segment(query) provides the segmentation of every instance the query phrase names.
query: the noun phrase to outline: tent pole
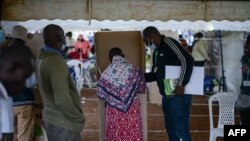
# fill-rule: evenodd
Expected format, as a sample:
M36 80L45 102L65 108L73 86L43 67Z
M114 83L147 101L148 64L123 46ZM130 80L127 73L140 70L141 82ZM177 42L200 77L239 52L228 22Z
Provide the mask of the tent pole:
M222 69L221 67L222 72L222 76L220 77L219 86L219 91L220 93L221 87L223 88L223 92L227 92L226 80L224 68L223 57L223 51L221 38L222 38L221 32L219 29L217 32L217 40L219 40L220 51L221 61L221 65Z

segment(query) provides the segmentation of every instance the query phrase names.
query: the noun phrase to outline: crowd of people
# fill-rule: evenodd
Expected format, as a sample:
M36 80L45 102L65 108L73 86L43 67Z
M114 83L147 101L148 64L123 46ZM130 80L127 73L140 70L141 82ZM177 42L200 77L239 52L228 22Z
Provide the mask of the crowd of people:
M43 125L45 129L48 141L82 141L81 135L85 122L85 117L81 108L80 95L75 84L63 55L69 56L75 59L88 59L88 54L91 50L91 46L83 36L79 35L76 42L72 37L72 32L66 33L66 38L63 28L54 24L48 24L43 30L44 46L40 49L39 54L36 60L29 47L24 45L30 36L26 28L18 25L14 27L6 42L0 47L0 137L1 141L13 141L13 139L20 141L34 141L34 97L33 90L35 85L38 85L39 91L42 97L44 106L43 113ZM145 93L146 86L146 82L157 82L162 99L162 109L164 117L166 132L170 141L192 141L189 126L189 121L192 102L192 95L185 93L185 87L189 82L193 69L193 65L203 66L205 61L210 61L209 57L205 55L202 59L195 59L202 57L194 53L196 48L200 48L204 45L201 34L196 34L197 40L194 45L192 53L188 52L178 41L170 37L167 37L160 33L156 27L148 26L142 31L142 37L145 45L153 49L153 64L151 72L147 73L128 62L121 48L115 46L109 50L109 57L110 63L100 77L97 84L97 96L101 99L105 101L105 141L116 140L116 141L133 140L144 141L141 109L141 105L139 99L139 94ZM170 65L181 66L181 73L172 95L166 95L164 82L166 65ZM241 89L241 93L249 95L250 86L249 83L249 44L250 38L247 38L244 54L242 58L242 73L243 77ZM249 108L241 109L240 113L242 124L249 124ZM65 43L67 49L64 48Z

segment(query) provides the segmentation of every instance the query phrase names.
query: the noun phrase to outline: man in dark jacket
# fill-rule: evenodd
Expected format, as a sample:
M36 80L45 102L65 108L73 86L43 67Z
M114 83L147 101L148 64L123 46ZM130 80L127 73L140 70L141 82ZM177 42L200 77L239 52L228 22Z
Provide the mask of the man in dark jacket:
M154 46L158 47L154 50L153 63L154 70L149 73L145 74L146 82L157 81L160 93L162 96L162 108L164 115L165 123L165 127L167 131L169 137L169 141L191 141L191 137L189 129L189 119L192 99L191 95L184 94L186 85L189 81L192 73L194 60L190 54L186 51L181 46L178 41L172 38L161 35L157 28L150 26L143 30L143 40L147 46ZM166 95L165 92L164 80L165 78L165 65L172 66L181 66L181 72L180 76L178 80L178 84L173 92L173 95Z

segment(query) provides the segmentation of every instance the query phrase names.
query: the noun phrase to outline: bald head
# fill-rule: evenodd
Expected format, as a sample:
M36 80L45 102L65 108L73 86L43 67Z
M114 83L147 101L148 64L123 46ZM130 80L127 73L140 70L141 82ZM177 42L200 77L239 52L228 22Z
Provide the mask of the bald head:
M43 36L45 45L46 45L53 48L57 49L61 49L62 44L65 44L65 40L64 33L63 29L59 26L54 24L49 24L51 25L47 25L43 30Z

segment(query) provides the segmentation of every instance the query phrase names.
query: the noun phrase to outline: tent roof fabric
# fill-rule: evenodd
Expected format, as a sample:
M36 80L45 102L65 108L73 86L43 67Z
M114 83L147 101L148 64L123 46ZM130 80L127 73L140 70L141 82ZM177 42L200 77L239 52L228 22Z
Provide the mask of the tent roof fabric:
M245 21L250 19L250 8L249 10L250 1L237 1L199 0L135 0L137 1L131 0L69 0L46 1L42 0L4 0L2 4L2 20L11 21L26 21L32 19L38 20L45 19L52 20L57 19L68 20L66 19L78 20L80 19L85 20L89 20L93 19L101 21L106 20L110 20L114 21L121 20L133 20L142 21L140 20L155 21L157 20L162 21L170 21L168 20L182 21L186 20L193 21L201 20L206 21L216 20L221 21L221 20L236 21Z

